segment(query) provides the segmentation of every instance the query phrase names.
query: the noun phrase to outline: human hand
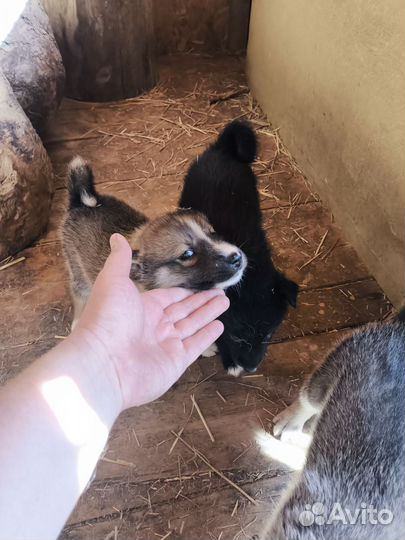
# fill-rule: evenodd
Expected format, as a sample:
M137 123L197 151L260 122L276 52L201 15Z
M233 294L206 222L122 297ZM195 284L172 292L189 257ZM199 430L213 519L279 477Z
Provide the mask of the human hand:
M222 291L217 289L194 294L187 290L178 288L153 290L141 294L129 277L132 259L131 249L125 238L115 233L110 241L112 251L95 283L89 300L81 318L72 334L73 339L85 340L97 357L105 359L113 364L119 381L123 409L152 401L169 389L191 363L223 333L223 324L215 319L229 307L229 301Z

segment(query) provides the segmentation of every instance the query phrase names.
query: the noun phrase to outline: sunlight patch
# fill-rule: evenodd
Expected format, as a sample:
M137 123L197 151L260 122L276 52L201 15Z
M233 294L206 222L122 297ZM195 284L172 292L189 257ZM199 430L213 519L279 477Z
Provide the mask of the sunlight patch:
M96 462L106 442L108 435L108 429L84 398L75 382L67 376L62 376L41 384L41 391L43 396L56 418L64 435L71 444L78 447L78 468L77 472L80 489L84 489L94 468Z
M297 445L282 441L263 431L256 432L256 441L259 446L261 451L263 454L284 464L295 470L301 470L305 464L306 454L306 448L301 445ZM305 434L300 434L308 437L311 437Z
M1 8L0 27L0 45L4 42L12 29L19 18L25 7L27 0L3 0Z

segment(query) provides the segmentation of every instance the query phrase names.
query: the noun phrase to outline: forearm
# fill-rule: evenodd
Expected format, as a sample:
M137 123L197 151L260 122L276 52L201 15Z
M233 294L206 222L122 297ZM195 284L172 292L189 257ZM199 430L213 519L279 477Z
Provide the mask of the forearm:
M0 394L0 540L47 539L56 538L89 480L115 420L122 408L146 403L163 394L198 356L221 335L224 326L216 319L230 304L222 291L205 291L195 295L183 289L161 289L140 295L129 275L132 262L132 250L124 238L114 234L111 241L112 251L94 284L92 293L76 329L67 339L2 388Z
M86 341L72 336L35 363L3 388L0 394L0 476L1 480L0 501L0 537L8 540L28 538L56 538L81 493L87 484L107 440L108 434L122 406L118 380L112 364L103 356L102 351L95 351Z

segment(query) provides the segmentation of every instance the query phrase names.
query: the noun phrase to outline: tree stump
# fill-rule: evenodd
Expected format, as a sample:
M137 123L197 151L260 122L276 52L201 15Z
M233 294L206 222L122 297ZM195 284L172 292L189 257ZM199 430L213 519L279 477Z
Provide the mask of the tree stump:
M9 83L4 75L0 71L0 260L15 253L28 245L37 238L47 225L50 209L53 187L53 175L50 161L39 137L18 102Z
M152 5L153 0L80 0L44 0L44 4L51 21L52 27L61 52L66 71L66 95L76 99L88 101L106 101L117 100L136 96L152 88L156 83L157 77L155 65L155 54Z
M0 69L7 78L17 99L38 133L43 131L47 120L51 114L55 112L59 105L64 91L65 73L60 54L46 13L38 0L28 0L22 12L6 37L0 43ZM13 9L10 4L9 9Z

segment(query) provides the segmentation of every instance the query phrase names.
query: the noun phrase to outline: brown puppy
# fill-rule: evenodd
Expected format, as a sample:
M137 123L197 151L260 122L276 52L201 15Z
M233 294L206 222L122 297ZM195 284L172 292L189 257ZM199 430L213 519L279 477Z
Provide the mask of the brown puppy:
M95 191L93 174L89 165L81 157L77 157L70 162L68 175L70 202L67 215L62 230L64 253L71 279L71 288L74 305L74 316L73 327L80 316L95 280L110 252L109 239L114 232L118 232L126 236L133 250L133 260L131 277L142 290L170 287L182 287L194 290L204 290L212 288L227 288L239 282L246 267L246 257L239 248L218 238L213 229L202 213L189 210L178 210L149 221L146 216L114 197L100 195Z

